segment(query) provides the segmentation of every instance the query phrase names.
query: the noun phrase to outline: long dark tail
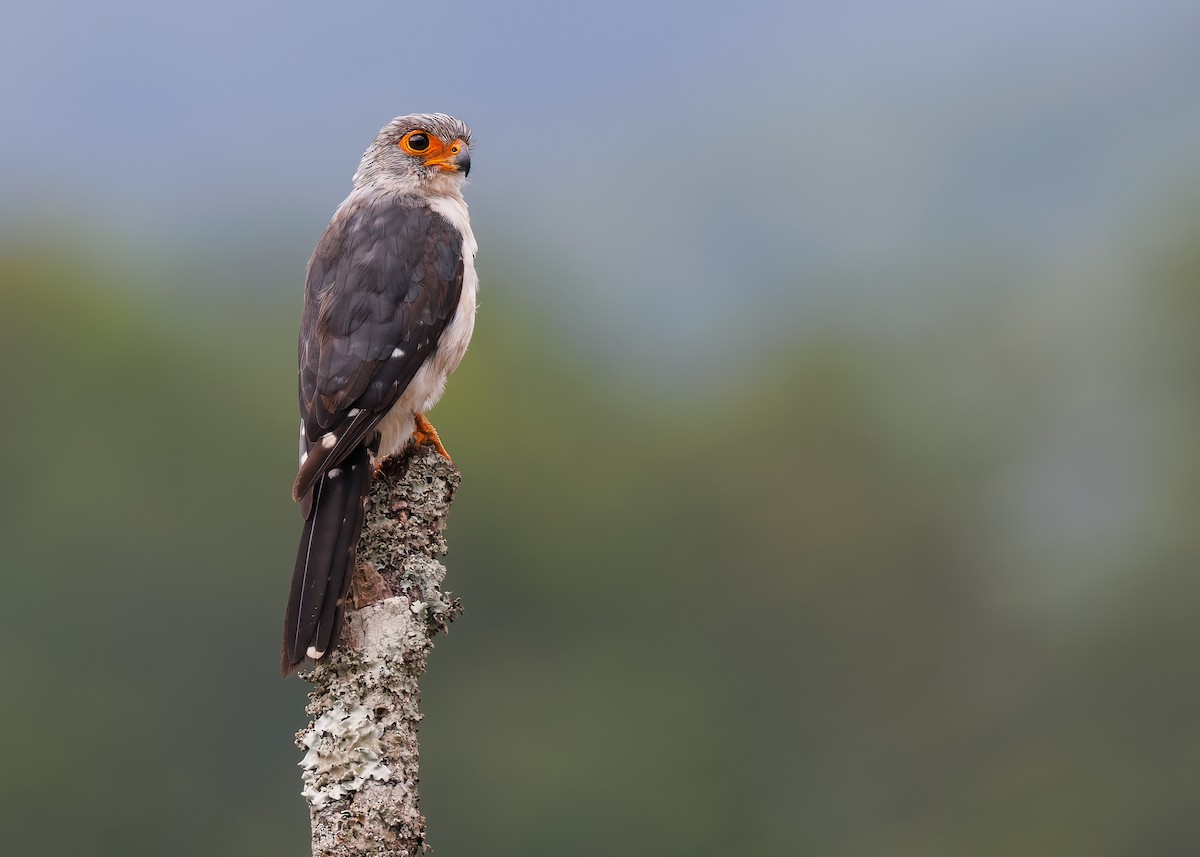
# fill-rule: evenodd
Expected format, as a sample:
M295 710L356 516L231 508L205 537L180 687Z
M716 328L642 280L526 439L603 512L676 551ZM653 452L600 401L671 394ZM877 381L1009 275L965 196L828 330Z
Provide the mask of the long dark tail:
M348 591L353 571L356 546L362 527L371 479L370 455L366 446L359 446L314 484L302 502L306 517L297 557L285 619L280 672L285 676L295 671L306 657L319 658L336 646L344 612L343 600Z

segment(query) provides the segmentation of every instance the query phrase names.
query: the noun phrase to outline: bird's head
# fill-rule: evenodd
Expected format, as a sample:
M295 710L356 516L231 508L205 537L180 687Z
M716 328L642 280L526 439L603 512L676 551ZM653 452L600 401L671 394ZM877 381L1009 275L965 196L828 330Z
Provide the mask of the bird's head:
M373 187L400 192L435 194L458 193L469 171L471 135L469 127L461 121L444 114L413 114L395 118L382 129L364 155L354 178L355 187Z

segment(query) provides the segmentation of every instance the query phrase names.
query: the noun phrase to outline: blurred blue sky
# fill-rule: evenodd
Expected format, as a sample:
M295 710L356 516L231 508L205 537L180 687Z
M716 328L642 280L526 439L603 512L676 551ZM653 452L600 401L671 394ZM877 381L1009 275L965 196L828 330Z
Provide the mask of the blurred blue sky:
M0 27L0 80L7 132L0 136L0 222L8 234L59 230L161 257L225 259L232 288L293 289L315 237L346 190L358 157L376 130L394 114L432 109L455 113L475 126L478 142L470 196L482 245L481 268L503 273L508 287L562 316L586 340L696 367L756 356L806 325L923 323L979 290L962 273L1000 259L1014 267L1006 288L1037 280L1079 255L1103 253L1170 197L1200 152L1200 7L1188 2L820 3L457 3L449 6L397 3L81 3L10 3ZM750 339L728 331L753 327Z

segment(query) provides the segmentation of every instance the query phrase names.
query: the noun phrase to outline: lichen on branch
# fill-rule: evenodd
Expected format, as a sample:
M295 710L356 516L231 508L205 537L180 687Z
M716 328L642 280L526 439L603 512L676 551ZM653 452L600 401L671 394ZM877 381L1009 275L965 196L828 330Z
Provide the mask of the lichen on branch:
M451 502L461 479L456 468L429 447L421 447L406 455L387 460L372 485L348 610L339 647L307 676L313 685L307 710L314 720L296 736L298 745L307 751L301 764L312 824L314 857L350 857L354 855L414 855L425 849L425 822L418 809L417 778L418 765L419 681L435 636L444 631L460 610L458 602L440 589L446 568L435 558L446 551L444 534Z

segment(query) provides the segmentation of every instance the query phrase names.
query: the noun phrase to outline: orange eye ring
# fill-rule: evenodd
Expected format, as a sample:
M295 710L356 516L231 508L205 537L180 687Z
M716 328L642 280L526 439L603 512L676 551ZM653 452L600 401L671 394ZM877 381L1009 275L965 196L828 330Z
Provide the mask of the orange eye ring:
M416 156L422 156L429 153L436 143L440 142L435 136L418 129L407 133L401 139L398 144L401 149L407 153Z

